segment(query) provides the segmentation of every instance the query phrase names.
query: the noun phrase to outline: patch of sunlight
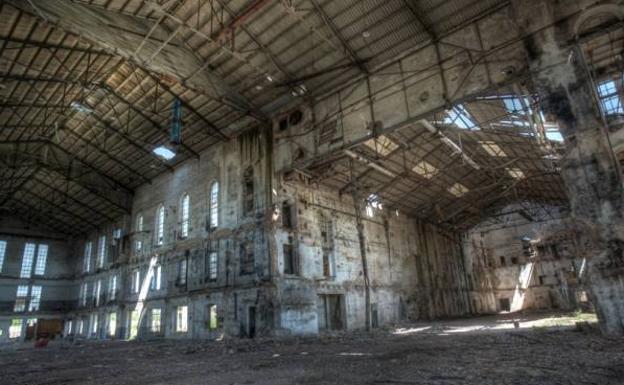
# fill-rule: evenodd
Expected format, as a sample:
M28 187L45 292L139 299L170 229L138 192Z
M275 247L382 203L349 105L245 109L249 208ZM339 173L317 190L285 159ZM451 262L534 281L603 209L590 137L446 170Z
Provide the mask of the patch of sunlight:
M395 330L392 334L397 335L405 335L414 334L429 330L433 327L429 326L425 326L427 327L411 328L400 328Z
M136 320L132 319L132 323L136 322L137 328L141 323L141 319L144 314L144 303L150 288L151 280L154 274L154 268L157 262L157 257L151 257L149 265L148 270L143 282L140 285L140 289L136 305L133 311L132 318L136 317ZM130 339L136 338L136 333L131 330Z
M511 312L522 310L526 294L526 291L530 285L533 276L534 268L534 263L530 262L530 263L521 266L520 273L518 280L518 283L515 288L513 297L511 305Z

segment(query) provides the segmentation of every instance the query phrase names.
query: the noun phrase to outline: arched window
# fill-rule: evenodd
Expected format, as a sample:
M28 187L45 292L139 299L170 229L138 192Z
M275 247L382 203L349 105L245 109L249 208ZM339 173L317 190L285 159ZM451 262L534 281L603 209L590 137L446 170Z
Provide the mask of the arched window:
M157 210L156 217L156 244L158 245L162 245L164 240L164 225L165 213L164 206L160 205Z
M188 237L189 233L190 213L190 198L188 194L183 194L181 201L181 237Z
M136 233L137 233L135 245L136 251L139 252L142 250L142 243L143 233L142 235L143 227L143 218L142 214L137 215L136 224Z
M211 184L210 191L210 208L209 212L210 218L209 217L210 228L214 228L218 227L219 221L219 184L216 180Z

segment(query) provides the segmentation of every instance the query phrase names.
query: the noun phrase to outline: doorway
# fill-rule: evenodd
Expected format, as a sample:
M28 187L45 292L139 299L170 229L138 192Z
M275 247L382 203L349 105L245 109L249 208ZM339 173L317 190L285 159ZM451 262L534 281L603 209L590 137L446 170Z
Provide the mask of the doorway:
M249 338L253 338L255 337L256 329L256 307L251 305L248 309L248 336Z
M319 330L343 330L344 328L343 295L331 294L324 295L318 295L319 298L317 306L318 316Z

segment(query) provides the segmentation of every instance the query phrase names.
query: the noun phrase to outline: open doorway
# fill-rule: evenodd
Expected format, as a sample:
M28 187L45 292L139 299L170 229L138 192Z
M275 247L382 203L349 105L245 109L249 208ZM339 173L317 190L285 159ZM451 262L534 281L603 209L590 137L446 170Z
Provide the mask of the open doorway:
M343 330L345 326L343 305L345 296L336 294L325 294L318 296L318 301L317 306L319 330Z

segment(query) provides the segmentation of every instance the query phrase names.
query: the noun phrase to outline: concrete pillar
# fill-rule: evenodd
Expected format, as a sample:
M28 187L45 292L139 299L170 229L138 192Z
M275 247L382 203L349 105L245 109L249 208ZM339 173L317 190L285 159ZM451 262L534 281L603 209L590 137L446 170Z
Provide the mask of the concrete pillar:
M565 139L566 153L561 162L561 169L575 219L595 239L591 255L587 255L588 269L585 277L591 299L595 306L603 332L611 334L624 334L624 263L623 188L619 166L611 149L595 96L594 87L583 62L582 55L574 41L575 32L573 26L576 15L563 22L553 23L571 15L574 1L513 0L517 20L525 36L524 41L532 74L532 80L541 97L544 112L556 118ZM537 23L551 27L537 31Z

